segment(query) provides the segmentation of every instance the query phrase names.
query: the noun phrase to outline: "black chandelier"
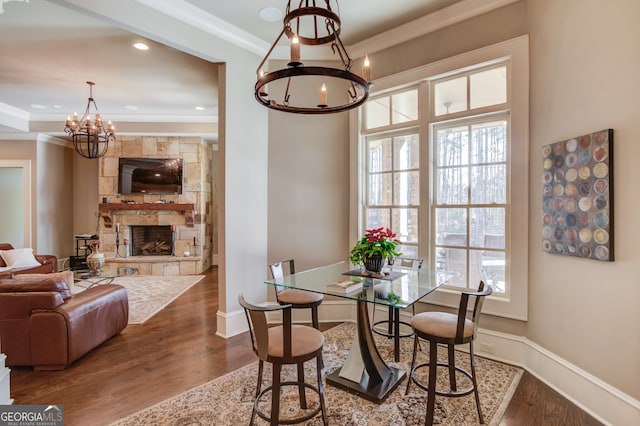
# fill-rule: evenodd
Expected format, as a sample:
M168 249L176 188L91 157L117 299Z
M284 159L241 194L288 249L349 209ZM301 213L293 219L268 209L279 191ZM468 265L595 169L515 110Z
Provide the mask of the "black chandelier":
M361 77L351 71L352 61L339 37L341 26L340 17L331 9L331 0L324 0L325 6L316 6L316 0L300 0L298 6L292 8L290 0L288 1L282 30L257 69L257 81L255 85L255 97L258 102L271 109L287 112L306 114L321 114L345 111L362 105L368 98L370 84L370 70L368 58L365 59ZM337 55L342 63L343 69L318 66L305 66L300 57L300 44L311 46L325 45L329 44L333 55ZM286 68L264 73L263 66L284 34L290 41L290 60ZM293 90L301 88L304 80L306 86L316 84L319 94L319 102L306 105L302 102L302 97L292 99ZM330 87L343 86L346 92L344 97L336 103L329 103L325 80L334 82ZM269 84L282 79L284 93L282 99L276 99L269 91ZM333 93L332 101L339 97Z
M79 121L77 113L74 113L73 118L67 117L66 123L64 131L72 137L73 145L75 150L80 156L91 159L99 158L105 155L107 151L109 142L113 142L115 136L113 124L109 121L105 127L92 94L92 90L95 83L90 81L85 82L90 86L90 94L85 112ZM93 105L95 112L95 118L93 122L91 119L91 105Z

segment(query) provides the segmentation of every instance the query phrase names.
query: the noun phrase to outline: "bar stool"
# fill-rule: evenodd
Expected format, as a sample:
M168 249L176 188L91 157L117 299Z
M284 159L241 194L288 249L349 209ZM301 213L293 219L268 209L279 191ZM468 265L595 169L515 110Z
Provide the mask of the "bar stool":
M257 386L250 424L253 425L256 414L272 425L302 423L314 417L321 411L324 426L328 424L325 406L323 387L321 374L324 337L320 331L308 326L291 324L291 306L287 305L264 307L255 306L246 301L241 293L238 299L239 304L244 308L249 327L253 350L259 358L259 366ZM307 410L306 388L318 394L318 406L307 413L294 418L280 420L280 400L281 388L287 386L297 386L301 409ZM317 381L317 387L305 382L304 373L304 363L316 357ZM288 364L297 364L297 380L281 382L281 375L282 366ZM269 327L267 322L266 313L282 309L283 315L282 325ZM272 363L272 385L262 389L262 381L264 362ZM265 394L271 392L271 410L269 415L260 410L259 403Z
M480 424L484 423L479 400L474 362L473 341L475 339L477 327L484 298L492 293L492 288L481 281L477 292L462 292L457 315L443 312L427 312L418 314L413 317L411 324L415 334L412 362L405 394L408 394L410 386L412 382L428 393L425 425L432 425L435 407L435 396L456 397L465 396L474 393ZM455 346L469 343L469 350L471 373L455 365ZM437 366L448 368L450 391L444 392L436 390ZM429 362L416 365L416 357L419 339L429 340ZM472 384L470 388L458 391L455 374L456 370L471 380ZM437 350L438 344L447 345L448 353L448 363L437 362ZM416 378L416 370L429 366L429 377L427 387ZM470 297L475 297L475 303L471 319L466 318L467 307Z
M324 296L318 293L287 288L280 286L273 286L275 290L276 299L279 304L290 305L294 309L311 309L312 323L314 328L319 329L318 310L318 306L322 303ZM284 277L284 264L288 264L290 274L295 274L295 266L293 258L268 265L274 281Z
M375 318L376 310L374 306L372 317L372 330L377 334L387 337L393 337L394 313L394 309L399 310L389 305L388 310L388 315L387 319L376 321ZM402 268L413 269L422 269L423 259L403 258L396 258L394 261L394 266L398 266ZM413 336L413 332L400 335L400 337L409 337ZM398 319L397 321L401 324L409 326L411 325L407 323ZM412 315L415 315L415 304L412 304ZM386 326L386 330L380 329L380 325Z
M400 320L400 309L392 306L388 306L388 315L386 319L376 321L376 306L374 303L371 324L371 329L376 334L390 338L395 338L397 329L398 338L412 337L414 334L409 323ZM411 258L401 258L394 259L393 266L403 268L415 270L421 269L423 264L423 259ZM399 363L399 349L394 348L394 360ZM413 317L415 315L415 303L411 305ZM405 326L403 331L400 330L400 324Z

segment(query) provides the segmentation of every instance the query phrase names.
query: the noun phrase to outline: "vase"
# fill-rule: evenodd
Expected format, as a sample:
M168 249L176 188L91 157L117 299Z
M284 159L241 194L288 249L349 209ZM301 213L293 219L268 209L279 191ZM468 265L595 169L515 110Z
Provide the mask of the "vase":
M92 253L87 256L86 261L88 267L89 267L91 275L101 275L101 269L105 262L105 258L104 253L100 253L98 249L98 245L93 243L92 248Z
M374 256L363 259L363 264L365 268L368 272L371 272L379 274L382 270L384 266L384 260L382 256Z

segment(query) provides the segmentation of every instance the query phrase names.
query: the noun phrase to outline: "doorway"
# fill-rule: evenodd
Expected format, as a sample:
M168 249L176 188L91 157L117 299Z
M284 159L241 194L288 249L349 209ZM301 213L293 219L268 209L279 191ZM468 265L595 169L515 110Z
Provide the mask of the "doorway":
M31 160L0 160L0 200L5 201L0 204L0 242L9 243L17 248L32 247L31 232Z

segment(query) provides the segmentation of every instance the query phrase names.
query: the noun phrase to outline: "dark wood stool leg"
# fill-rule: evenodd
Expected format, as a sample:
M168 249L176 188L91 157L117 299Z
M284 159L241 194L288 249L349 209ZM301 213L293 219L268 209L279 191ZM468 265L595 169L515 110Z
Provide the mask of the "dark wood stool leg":
M429 376L428 387L427 412L426 414L425 425L432 426L433 424L435 408L436 385L437 363L437 346L434 342L430 342Z
M394 347L394 361L399 363L400 359L400 308L393 308L393 325Z
M470 365L474 392L477 408L480 423L484 425L484 421L481 409L477 385L476 374L474 363L473 342L470 342L470 353L469 351L470 359Z
M414 337L414 342L412 360L410 369L408 375L407 386L405 391L405 395L409 394L409 389L411 384L413 380L413 373L416 362L417 349L419 345L419 341L418 343L419 338L416 333Z
M249 424L253 426L254 422L257 410L257 406L258 402L257 399L260 392L261 391L264 362L260 359L259 364L257 386L254 405L252 412L251 419Z
M298 384L299 393L300 405L302 409L307 409L307 403L306 399L305 388L303 384L305 379L304 376L304 367L303 363L297 363L297 370L298 378L299 386Z
M312 325L314 328L319 330L319 325L318 308L317 306L313 306L311 309L312 319Z
M456 372L455 367L455 352L454 345L448 345L448 368L449 372L450 386L452 391L457 391L456 377L455 372Z
M317 385L319 393L320 404L323 423L326 426L328 425L328 420L326 412L326 408L324 398L324 392L323 387L322 376L321 372L323 364L323 358L321 352L317 358Z
M271 419L270 424L273 426L277 426L279 423L280 390L281 374L281 365L277 363L273 363L272 366L273 371L272 384Z

